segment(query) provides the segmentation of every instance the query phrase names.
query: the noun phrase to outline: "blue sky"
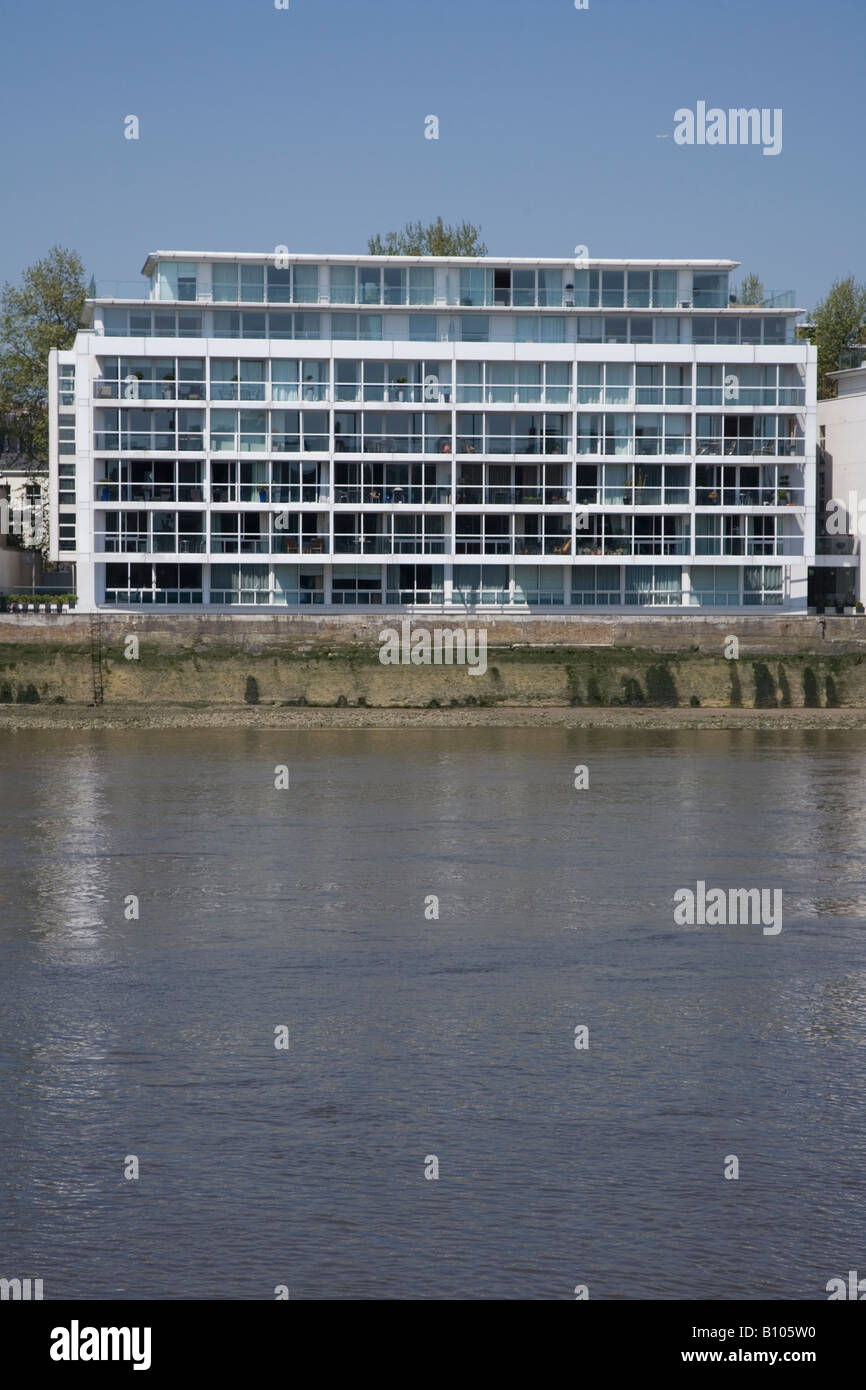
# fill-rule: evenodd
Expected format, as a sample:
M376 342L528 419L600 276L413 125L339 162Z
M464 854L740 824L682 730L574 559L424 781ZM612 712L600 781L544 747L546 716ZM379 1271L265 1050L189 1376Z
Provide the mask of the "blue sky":
M862 0L590 0L589 11L576 11L573 0L370 0L290 0L290 10L277 11L272 0L154 0L143 6L100 0L10 5L3 6L2 159L5 205L0 250L0 280L14 279L55 241L78 249L97 279L135 280L148 251L158 249L365 251L368 235L434 216L478 222L492 254L567 256L581 243L595 256L729 256L761 274L768 292L795 289L798 303L809 308L838 275L866 276L862 250L866 194L862 100L866 6ZM783 108L782 154L767 158L758 147L676 146L674 112L702 100L719 107ZM139 116L141 140L123 139L124 116ZM440 140L424 139L424 117L434 113L440 120Z

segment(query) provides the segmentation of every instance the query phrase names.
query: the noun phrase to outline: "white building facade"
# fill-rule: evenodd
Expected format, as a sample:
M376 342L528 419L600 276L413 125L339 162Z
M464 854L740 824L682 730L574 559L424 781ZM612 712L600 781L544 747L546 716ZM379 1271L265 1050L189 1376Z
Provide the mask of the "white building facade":
M818 449L817 512L818 520L816 570L813 580L812 596L814 603L831 611L866 601L866 579L862 567L862 539L866 531L866 365L827 374L837 385L837 397L818 401L817 409Z
M90 299L75 345L51 359L51 533L54 558L75 562L81 611L135 609L156 604L187 610L283 611L388 606L425 611L754 610L806 612L808 568L814 564L816 349L793 338L797 309L747 308L732 302L728 279L737 262L293 255L280 248L269 256L161 251L147 257L143 293Z

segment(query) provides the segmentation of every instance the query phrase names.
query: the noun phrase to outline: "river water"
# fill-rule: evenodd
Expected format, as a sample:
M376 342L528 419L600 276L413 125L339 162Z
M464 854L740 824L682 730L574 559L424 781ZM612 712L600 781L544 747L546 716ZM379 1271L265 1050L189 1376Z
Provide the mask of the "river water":
M42 1277L46 1298L266 1298L285 1285L292 1298L572 1298L579 1283L595 1298L825 1298L828 1279L866 1268L864 1081L866 1022L866 735L838 732L439 729L424 731L20 731L0 741L0 1006L0 1277ZM755 925L677 926L672 895L701 879L709 886L781 888L785 926L776 936ZM574 789L576 765L588 767L589 788ZM277 766L288 767L288 789L274 787Z

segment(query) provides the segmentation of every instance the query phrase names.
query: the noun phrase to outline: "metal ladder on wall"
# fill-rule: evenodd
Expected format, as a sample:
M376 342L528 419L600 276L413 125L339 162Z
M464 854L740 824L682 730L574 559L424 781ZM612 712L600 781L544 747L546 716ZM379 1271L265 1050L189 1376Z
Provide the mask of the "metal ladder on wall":
M98 614L91 614L90 619L90 641L93 690L93 705L102 705L103 701L102 654L102 645L100 619Z

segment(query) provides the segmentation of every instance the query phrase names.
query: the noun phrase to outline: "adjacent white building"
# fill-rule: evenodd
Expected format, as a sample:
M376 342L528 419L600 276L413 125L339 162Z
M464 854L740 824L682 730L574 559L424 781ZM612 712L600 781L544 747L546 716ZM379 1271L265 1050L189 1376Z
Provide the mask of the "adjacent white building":
M837 383L837 397L819 401L817 406L818 450L818 520L816 568L812 584L812 599L830 609L866 602L866 577L861 568L862 538L866 533L866 365L827 374Z
M793 338L797 309L741 307L731 300L729 260L591 260L290 255L281 248L271 255L157 251L146 259L142 292L91 299L73 349L51 354L51 534L55 557L76 563L81 610L152 606L254 611L381 606L469 611L770 609L804 613L815 545L816 349Z

